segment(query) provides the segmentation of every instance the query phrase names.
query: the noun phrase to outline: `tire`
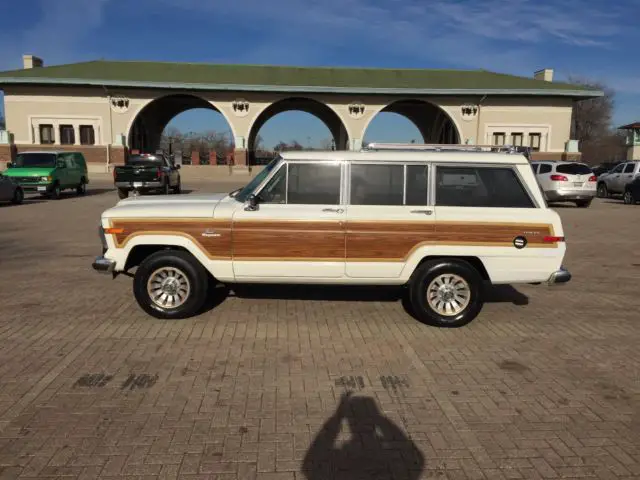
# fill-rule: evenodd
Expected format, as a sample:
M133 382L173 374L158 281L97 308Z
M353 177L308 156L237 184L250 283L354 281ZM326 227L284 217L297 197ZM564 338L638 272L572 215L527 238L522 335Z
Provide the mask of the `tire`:
M170 184L168 180L167 180L164 185L162 192L165 195L169 195L171 192Z
M78 195L85 195L86 193L86 181L83 177L81 180L81 182L76 189L77 196Z
M130 193L126 190L118 188L117 192L119 200L120 199L124 199L128 198L129 194Z
M624 193L623 198L623 200L625 204L629 205L633 205L635 204L637 200L634 197L632 192L628 190Z
M61 188L59 183L55 183L49 195L50 199L56 200L60 199L61 193Z
M576 201L576 204L578 208L587 208L591 205L592 201L593 200L583 200L579 201Z
M610 196L608 189L605 183L600 183L597 188L597 196L600 198L609 198Z
M22 189L18 187L14 192L13 199L12 197L11 203L15 205L19 205L23 203L24 199L24 193Z
M151 316L161 319L174 319L187 318L199 313L207 298L209 278L205 269L194 257L184 251L164 250L150 255L138 268L135 274L133 284L134 295L141 308ZM159 274L163 271L168 274L163 281L172 277L173 286L184 295L172 295L167 298L173 298L179 306L163 306L160 299L157 304L153 299L150 292L154 291L153 279L157 279ZM156 283L156 291L160 292L160 284Z
M173 188L173 193L176 194L181 194L182 190L181 189L181 182L182 181L178 180L178 184Z
M465 261L453 259L440 259L425 262L417 268L412 277L409 294L413 311L418 319L427 324L440 327L453 328L464 326L477 317L483 307L482 290L483 282L480 273L471 265ZM430 303L427 299L427 289L431 290L435 294L439 284L442 293L448 294L446 287L451 282L452 276L456 285L466 287L467 304L461 308L460 302L452 302L447 309L445 304L436 300ZM437 310L438 306L444 307L444 312ZM444 314L447 310L451 314ZM450 307L455 304L455 308Z

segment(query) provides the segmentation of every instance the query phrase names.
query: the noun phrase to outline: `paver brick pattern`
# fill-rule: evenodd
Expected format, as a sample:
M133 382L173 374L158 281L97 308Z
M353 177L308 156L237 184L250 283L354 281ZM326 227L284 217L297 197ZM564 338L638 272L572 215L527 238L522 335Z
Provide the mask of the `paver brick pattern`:
M94 185L84 199L69 195L58 201L31 200L19 207L0 207L0 478L103 478L312 480L334 478L419 479L526 479L571 478L640 479L640 252L640 208L622 205L618 200L598 200L588 209L556 208L563 219L569 247L566 263L575 278L564 287L524 286L494 288L482 315L464 329L437 329L420 324L404 310L396 292L384 289L287 287L253 287L234 292L218 291L216 306L197 318L165 322L147 317L134 302L130 279L99 276L89 266L100 248L97 232L99 214L117 201L109 185ZM195 185L199 190L216 190L216 185Z

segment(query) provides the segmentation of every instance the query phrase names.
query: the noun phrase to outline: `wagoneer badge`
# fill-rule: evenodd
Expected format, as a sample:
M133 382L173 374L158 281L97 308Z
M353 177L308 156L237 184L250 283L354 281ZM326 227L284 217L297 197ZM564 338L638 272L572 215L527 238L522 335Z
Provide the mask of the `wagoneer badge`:
M513 241L514 246L518 249L520 249L524 248L527 244L527 239L523 236L517 236Z

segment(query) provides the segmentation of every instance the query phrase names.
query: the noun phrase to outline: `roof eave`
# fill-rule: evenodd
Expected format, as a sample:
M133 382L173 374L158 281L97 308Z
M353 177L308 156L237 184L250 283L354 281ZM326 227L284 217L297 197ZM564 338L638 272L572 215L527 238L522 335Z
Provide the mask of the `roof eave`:
M0 77L0 84L63 85L132 88L150 88L180 90L237 91L321 93L356 94L419 95L522 95L545 96L559 96L579 98L591 98L604 96L604 92L593 90L554 89L449 89L427 88L396 88L305 86L291 85L255 85L187 83L161 82L123 81L90 79Z

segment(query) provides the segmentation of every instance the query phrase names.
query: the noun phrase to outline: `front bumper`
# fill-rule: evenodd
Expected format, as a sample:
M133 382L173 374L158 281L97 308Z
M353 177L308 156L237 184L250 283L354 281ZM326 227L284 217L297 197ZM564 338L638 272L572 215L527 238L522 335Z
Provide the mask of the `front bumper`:
M546 197L547 201L565 201L588 200L595 198L597 194L597 190L595 188L592 190L549 190L544 192Z
M52 184L20 184L21 188L26 192L30 192L47 193L51 190Z
M95 260L92 265L93 269L101 273L110 274L114 273L116 262L112 260L108 259L103 256L98 256Z
M570 281L572 277L569 271L562 267L560 269L552 274L547 281L548 285L554 285L564 283L566 283Z
M115 182L115 187L123 189L131 189L131 190L140 188L145 189L155 189L164 187L164 181L146 181L144 182Z

